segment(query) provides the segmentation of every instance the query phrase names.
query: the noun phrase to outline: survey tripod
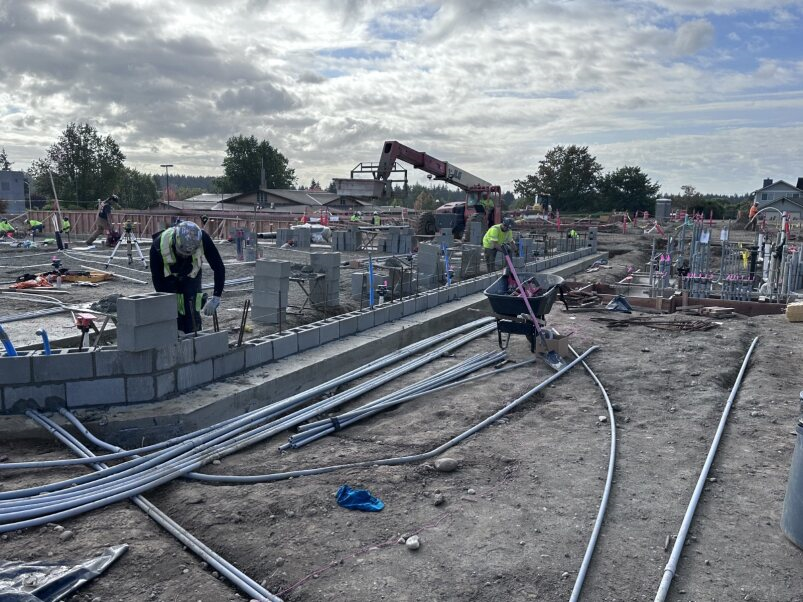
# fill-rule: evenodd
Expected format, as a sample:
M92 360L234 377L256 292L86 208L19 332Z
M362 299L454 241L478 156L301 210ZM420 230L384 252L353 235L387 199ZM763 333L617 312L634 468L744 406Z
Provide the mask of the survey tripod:
M130 221L127 221L122 224L124 230L123 235L117 242L104 267L108 268L115 256L121 244L125 242L127 251L128 264L132 266L133 260L133 247L135 247L139 259L146 269L148 266L137 239L133 234L133 229L135 224Z

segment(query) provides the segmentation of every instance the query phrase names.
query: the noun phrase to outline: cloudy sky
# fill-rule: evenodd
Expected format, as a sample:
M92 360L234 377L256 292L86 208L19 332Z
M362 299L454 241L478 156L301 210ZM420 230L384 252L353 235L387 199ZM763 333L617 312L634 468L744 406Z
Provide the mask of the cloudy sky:
M514 180L535 172L547 151L557 145L586 145L606 171L637 164L667 193L679 193L683 184L710 193L743 193L759 188L765 176L794 183L803 173L803 0L488 0L442 1L386 0L373 2L352 0L0 0L0 142L16 169L26 169L52 145L70 122L86 122L118 141L131 167L161 174L160 163L173 163L172 173L219 176L227 138L240 134L268 140L288 158L302 185L348 175L358 162L378 160L383 140L398 140L510 190Z

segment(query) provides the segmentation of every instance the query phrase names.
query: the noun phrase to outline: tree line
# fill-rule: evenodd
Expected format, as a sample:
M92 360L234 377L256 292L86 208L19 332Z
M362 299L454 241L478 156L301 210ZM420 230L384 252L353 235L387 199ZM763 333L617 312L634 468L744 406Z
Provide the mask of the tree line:
M288 159L268 141L242 135L232 136L227 141L223 163L224 173L221 177L144 173L125 165L126 156L111 136L102 136L89 124L70 123L55 143L48 148L44 156L34 161L28 171L31 199L52 199L54 191L66 206L93 208L98 200L117 193L123 206L144 209L156 206L161 195L170 200L181 200L205 192L222 194L257 190L262 185L270 189L292 189L298 184L294 169L288 167ZM503 193L504 209L531 205L543 195L549 195L552 207L566 213L589 213L616 210L653 211L661 187L637 166L625 166L606 172L586 146L555 146L548 151L534 173L514 181L514 190ZM394 205L431 210L441 204L464 200L465 193L443 183L429 186L417 184L394 187L391 201ZM714 213L714 217L725 217L750 200L748 195L702 195L691 186L683 186L681 195L664 195L673 200L673 207ZM309 187L301 185L298 189L335 191L334 182L326 186L312 178ZM0 170L9 170L12 164L3 148L0 152Z

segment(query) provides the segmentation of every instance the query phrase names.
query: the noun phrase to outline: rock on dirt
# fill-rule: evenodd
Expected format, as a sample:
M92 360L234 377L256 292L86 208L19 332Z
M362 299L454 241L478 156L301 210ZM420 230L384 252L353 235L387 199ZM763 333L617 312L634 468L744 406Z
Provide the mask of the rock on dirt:
M451 472L455 471L458 467L458 462L456 459L445 457L446 458L441 458L435 461L434 465L436 470L440 472Z

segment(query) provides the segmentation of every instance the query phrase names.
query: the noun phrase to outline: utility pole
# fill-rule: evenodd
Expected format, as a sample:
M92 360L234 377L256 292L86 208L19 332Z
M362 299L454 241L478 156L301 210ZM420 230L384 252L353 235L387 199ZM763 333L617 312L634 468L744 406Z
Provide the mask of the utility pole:
M169 196L169 175L168 168L173 167L173 164L161 164L160 166L165 168L166 175L165 194L165 200L168 207L170 207Z

